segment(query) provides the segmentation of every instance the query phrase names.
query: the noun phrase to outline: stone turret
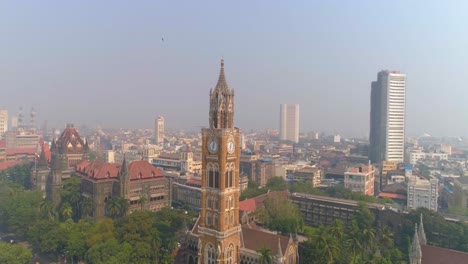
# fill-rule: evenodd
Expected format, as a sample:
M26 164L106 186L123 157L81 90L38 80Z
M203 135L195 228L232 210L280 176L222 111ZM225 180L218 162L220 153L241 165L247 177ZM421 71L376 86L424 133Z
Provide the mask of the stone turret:
M422 257L422 253L421 249L420 240L418 234L418 228L416 223L415 226L415 232L412 243L410 249L410 264L421 264Z
M420 214L420 222L418 232L419 241L421 245L426 245L427 243L426 235L425 232L423 222L423 216L424 215Z
M126 159L125 155L122 164L121 169L119 173L120 192L120 196L126 199L128 198L128 186L130 181L130 177L128 167L126 160Z

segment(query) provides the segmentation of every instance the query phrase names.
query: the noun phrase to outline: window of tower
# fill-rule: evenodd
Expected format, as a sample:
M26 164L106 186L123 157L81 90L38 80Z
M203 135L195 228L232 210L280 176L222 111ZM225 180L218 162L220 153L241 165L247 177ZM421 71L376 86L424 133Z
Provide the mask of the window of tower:
M214 172L211 167L209 170L209 182L208 186L212 188L214 187Z
M226 263L229 264L233 264L234 262L234 248L233 244L230 244L228 248L227 255L227 259Z
M219 171L216 170L215 173L214 177L215 185L214 187L219 189Z
M225 188L228 188L229 186L229 171L226 171L225 174Z
M216 252L214 246L210 244L207 245L207 251L206 249L207 260L208 264L215 264L216 262Z
M233 187L233 172L231 169L229 172L229 187L233 188L231 187Z
M216 227L218 226L218 214L215 213L213 216L213 226Z
M211 215L208 211L206 214L206 226L210 226L211 224Z

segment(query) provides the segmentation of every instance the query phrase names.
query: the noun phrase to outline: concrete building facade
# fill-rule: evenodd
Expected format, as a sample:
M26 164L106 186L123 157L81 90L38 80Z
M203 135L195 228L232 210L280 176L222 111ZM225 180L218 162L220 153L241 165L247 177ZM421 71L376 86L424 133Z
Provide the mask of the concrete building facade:
M299 104L280 104L280 140L284 140L291 141L295 143L299 143Z
M164 117L162 116L158 116L155 121L155 129L154 133L155 139L155 144L158 145L164 143L164 138L165 126Z
M438 180L436 179L426 180L428 179L422 179L416 176L409 178L408 184L407 199L407 207L410 209L416 209L420 207L426 208L434 211L438 211Z
M395 71L380 71L378 75L377 81L372 82L371 89L370 131L369 142L370 140L369 158L374 163L379 163L383 161L392 161L400 163L404 161L405 122L406 86L406 75Z
M374 186L375 170L374 166L369 164L370 165L362 165L351 168L344 173L344 187L350 189L354 192L360 192L366 195L374 196Z
M0 139L8 130L8 111L6 110L1 110L0 108Z

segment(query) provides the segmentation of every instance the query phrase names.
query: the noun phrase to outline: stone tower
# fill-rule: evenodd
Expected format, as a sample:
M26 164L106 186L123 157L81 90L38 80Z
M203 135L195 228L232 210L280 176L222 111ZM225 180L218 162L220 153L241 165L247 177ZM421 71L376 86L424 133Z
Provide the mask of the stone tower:
M221 263L232 264L240 262L240 247L241 227L239 223L239 197L240 193L239 184L240 136L240 130L234 127L234 91L228 88L224 72L224 61L221 59L221 67L218 81L215 89L210 90L209 128L202 129L202 169L201 212L198 231L200 235L199 263Z

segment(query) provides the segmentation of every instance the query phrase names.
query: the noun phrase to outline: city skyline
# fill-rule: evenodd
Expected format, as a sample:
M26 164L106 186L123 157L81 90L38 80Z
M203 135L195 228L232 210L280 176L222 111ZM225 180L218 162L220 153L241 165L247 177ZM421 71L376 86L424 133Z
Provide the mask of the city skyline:
M349 3L290 3L285 6L278 2L265 2L242 6L223 3L190 3L180 8L174 4L143 2L138 5L116 2L84 4L54 2L55 5L3 3L0 9L0 30L9 38L0 44L1 70L0 86L7 100L0 100L0 109L8 109L10 117L18 113L19 106L36 108L38 127L47 119L50 127L60 128L69 123L116 128L150 128L156 115L165 116L168 128L197 131L199 126L208 126L204 117L208 110L204 102L205 91L216 84L208 77L217 72L217 62L224 56L229 73L228 81L236 91L237 112L235 121L243 130L277 128L277 105L285 101L301 104L301 131L319 131L365 137L369 135L370 82L379 69L400 70L408 75L407 94L407 132L408 136L424 134L454 136L468 136L468 129L460 120L467 120L468 107L462 102L466 95L461 69L466 68L464 47L468 41L463 32L468 24L459 4L425 5L395 1L392 6L364 1L357 5ZM392 13L398 13L401 19L389 19ZM384 7L389 11L384 14L376 12ZM444 107L427 107L435 104Z

